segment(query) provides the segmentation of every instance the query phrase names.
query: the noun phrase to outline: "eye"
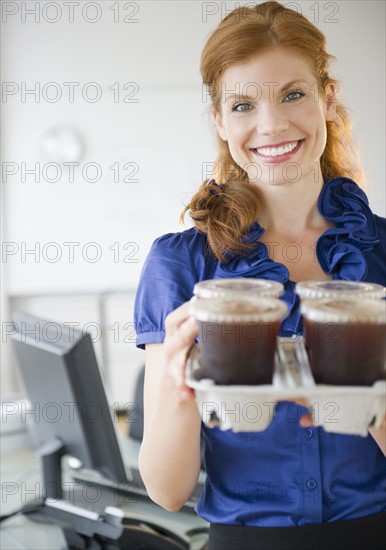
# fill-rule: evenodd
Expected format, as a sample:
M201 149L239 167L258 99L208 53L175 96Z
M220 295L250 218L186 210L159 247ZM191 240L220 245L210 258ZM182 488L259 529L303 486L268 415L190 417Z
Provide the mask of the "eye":
M249 111L252 107L253 106L248 103L243 102L237 103L236 104L232 106L232 112L245 112Z
M286 102L291 102L296 101L300 99L305 95L302 91L298 90L294 90L290 92L285 96L283 101Z

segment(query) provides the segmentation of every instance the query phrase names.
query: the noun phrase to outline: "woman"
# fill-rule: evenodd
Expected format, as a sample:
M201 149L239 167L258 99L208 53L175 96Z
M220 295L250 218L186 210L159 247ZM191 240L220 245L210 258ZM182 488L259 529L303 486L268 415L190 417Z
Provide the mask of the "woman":
M309 279L347 279L386 284L385 249L386 220L371 213L366 196L356 182L361 182L361 169L351 141L349 122L345 109L337 100L338 83L328 75L329 56L323 34L302 16L275 2L266 2L253 8L237 8L222 21L204 46L200 71L211 96L213 116L219 139L216 179L204 183L187 207L196 227L176 234L164 235L155 241L145 264L137 294L135 313L139 347L146 347L145 404L145 431L140 453L140 470L151 498L165 509L177 512L193 491L200 469L200 430L204 435L207 481L196 512L210 523L210 549L382 548L386 508L385 487L384 428L370 430L368 438L332 434L311 425L307 410L298 403L278 403L271 425L263 432L237 433L202 427L193 392L183 383L186 358L197 334L197 326L187 313L194 284L200 280L225 277L257 277L283 282L290 314L283 324L281 335L302 334L302 325L295 290L296 282Z

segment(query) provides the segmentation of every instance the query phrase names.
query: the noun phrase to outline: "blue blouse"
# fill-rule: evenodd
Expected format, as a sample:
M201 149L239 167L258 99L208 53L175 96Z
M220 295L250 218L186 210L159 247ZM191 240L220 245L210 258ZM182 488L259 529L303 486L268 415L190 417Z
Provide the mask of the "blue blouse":
M282 402L277 404L272 422L264 432L233 432L202 426L205 444L206 485L195 509L207 522L256 526L292 526L351 519L386 511L386 459L373 438L329 433L320 428L300 428L298 420L307 410L294 403ZM290 280L287 268L269 258L267 247L258 240L265 230L255 222L244 239L257 244L247 257L230 257L228 263L222 264L210 253L206 236L193 228L182 232L164 235L155 241L144 265L136 297L134 316L138 347L164 341L164 316L192 297L194 284L199 281L212 278L251 277L275 280L283 283L285 288L284 300L289 304L290 314L283 323L281 335L302 334L302 322L294 282ZM330 180L324 184L318 202L319 213L336 225L320 236L316 244L316 256L323 270L335 279L366 281L386 285L386 219L372 214L366 195L351 179L341 177ZM331 414L330 409L317 414Z

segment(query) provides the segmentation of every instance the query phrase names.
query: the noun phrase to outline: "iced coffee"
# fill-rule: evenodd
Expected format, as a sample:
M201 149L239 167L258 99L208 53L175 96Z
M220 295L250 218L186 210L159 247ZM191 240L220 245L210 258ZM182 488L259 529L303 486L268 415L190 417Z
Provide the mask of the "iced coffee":
M378 299L386 297L385 288L381 285L373 283L338 280L325 280L323 281L312 280L297 283L296 288L296 292L302 300L309 299L326 299L324 298L355 299L363 298L370 299Z
M203 298L195 301L192 305L192 313L199 323L199 350L198 357L199 367L195 375L196 379L209 378L222 385L235 384L245 385L264 384L272 384L276 339L280 329L280 325L287 312L287 304L276 298L238 296L238 297Z
M317 384L368 386L379 380L385 379L385 353L386 321L385 310L386 304L384 300L366 299L362 298L358 300L335 298L329 298L321 300L303 300L301 306L304 323L304 333L305 343L313 376Z
M200 298L216 298L230 296L234 297L241 294L251 296L278 297L284 292L284 285L278 282L263 279L243 278L227 278L225 279L213 279L201 281L194 286L194 294Z

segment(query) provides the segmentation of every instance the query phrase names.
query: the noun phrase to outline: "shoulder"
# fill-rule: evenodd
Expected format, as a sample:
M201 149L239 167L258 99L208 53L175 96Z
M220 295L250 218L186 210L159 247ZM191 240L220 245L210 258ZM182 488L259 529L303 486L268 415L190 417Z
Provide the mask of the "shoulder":
M193 271L201 271L203 265L208 258L209 249L206 235L193 228L178 232L165 234L157 238L153 243L146 261L155 261L161 264L167 262L169 269L173 269L173 266L178 269L178 265L190 266Z
M170 286L174 285L186 290L185 294L190 298L193 287L196 282L202 278L208 264L210 265L206 235L199 232L193 227L184 231L165 234L155 239L145 260L140 279L140 288L146 283L154 289L155 282Z
M157 238L153 243L151 250L155 252L171 253L175 254L177 252L182 254L194 250L199 251L206 248L207 240L206 235L199 232L194 227L180 232L168 233Z
M143 266L136 294L134 310L134 322L137 335L137 346L142 347L148 343L162 342L165 335L164 320L167 315L183 303L191 299L195 283L201 278L205 268L205 259L206 237L195 229L189 229L181 232L165 234L157 238L153 243Z

